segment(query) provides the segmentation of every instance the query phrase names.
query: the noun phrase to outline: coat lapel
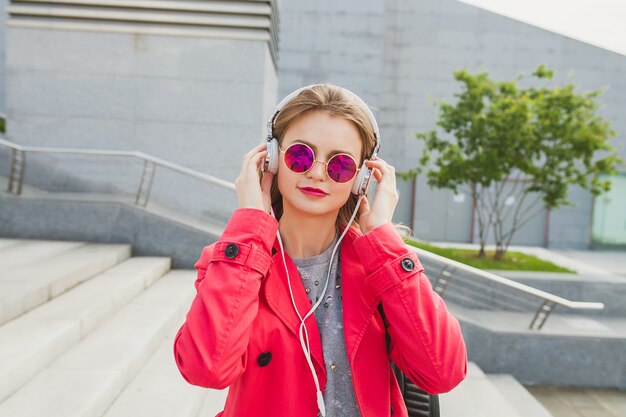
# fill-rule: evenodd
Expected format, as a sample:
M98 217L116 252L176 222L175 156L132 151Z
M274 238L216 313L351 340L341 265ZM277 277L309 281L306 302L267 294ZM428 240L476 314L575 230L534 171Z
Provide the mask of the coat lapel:
M289 288L289 282L285 273L281 250L277 240L275 240L274 247L275 251L272 265L264 286L264 294L268 304L275 314L280 318L299 341L300 320L294 309ZM301 317L305 316L309 311L311 307L298 271L290 256L285 253L285 259L290 279L294 299ZM315 317L312 313L305 321L308 334L312 359L317 363L318 367L325 375L325 368L322 351L321 337ZM303 328L303 337L306 342Z
M349 362L353 364L355 355L371 317L373 312L373 305L375 309L375 301L369 299L370 293L365 286L365 271L361 264L359 256L355 251L353 243L354 239L361 235L360 233L351 228L346 234L341 245L342 262L341 267L342 302L344 326L344 336Z

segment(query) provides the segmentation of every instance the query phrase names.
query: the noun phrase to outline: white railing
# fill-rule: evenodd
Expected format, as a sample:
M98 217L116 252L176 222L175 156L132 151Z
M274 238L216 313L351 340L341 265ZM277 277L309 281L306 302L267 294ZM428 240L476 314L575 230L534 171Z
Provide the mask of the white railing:
M456 296L462 301L472 301L475 305L482 292L491 292L499 295L499 300L490 300L489 305L483 302L483 306L489 308L498 303L510 309L512 301L522 303L531 308L534 312L529 328L537 330L541 329L556 306L579 310L603 310L603 303L572 301L500 276L409 245L419 256L423 260L427 260L443 266L433 286L434 290L443 297L453 282L465 282L463 291L474 296L471 298L461 295ZM21 195L26 159L25 153L72 154L137 158L144 162L140 185L135 198L135 204L145 207L149 198L155 166L161 166L191 177L234 191L236 186L232 183L138 151L120 151L22 146L0 137L0 145L10 148L12 153L7 193ZM460 271L470 274L472 278L468 279L456 273ZM496 289L492 286L503 286L505 290ZM529 297L532 301L522 300ZM489 283L490 287L484 283Z
M144 162L143 168L134 204L144 207L147 205L152 187L155 167L161 166L191 177L234 191L235 187L233 183L153 156L139 151L124 151L66 148L38 147L25 146L0 138L0 145L10 148L12 152L7 190L10 194L21 195L26 163L25 153L66 154L101 156L126 157L136 158Z

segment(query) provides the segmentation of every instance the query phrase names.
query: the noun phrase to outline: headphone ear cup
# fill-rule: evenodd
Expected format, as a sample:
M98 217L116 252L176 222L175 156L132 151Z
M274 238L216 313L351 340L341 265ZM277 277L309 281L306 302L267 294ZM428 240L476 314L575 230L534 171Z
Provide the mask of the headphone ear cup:
M353 183L352 189L352 193L358 196L366 194L368 189L371 176L371 170L366 166L365 162L364 162L355 179Z
M268 152L265 158L265 161L263 166L263 170L271 173L275 175L278 171L279 161L279 150L278 141L275 137L266 142L266 148Z

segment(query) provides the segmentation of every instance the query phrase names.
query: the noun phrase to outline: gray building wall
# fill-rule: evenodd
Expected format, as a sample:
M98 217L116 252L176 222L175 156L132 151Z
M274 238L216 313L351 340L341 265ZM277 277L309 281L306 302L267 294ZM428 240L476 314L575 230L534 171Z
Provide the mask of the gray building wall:
M600 114L609 120L619 136L611 142L626 157L626 67L626 57L453 0L424 0L417 2L386 0L362 2L311 2L296 0L282 3L281 15L292 24L282 24L279 96L307 83L327 80L351 88L379 110L375 113L383 136L381 155L401 171L414 167L422 148L413 134L434 129L438 110L432 105L442 99L452 103L460 85L453 80L452 71L465 67L471 72L488 71L495 79L511 79L521 73L529 74L542 62L555 71L553 84L574 82L584 91L609 86L601 98ZM422 176L415 183L415 200L411 202L411 184L398 183L401 196L394 220L413 225L416 235L421 239L471 242L471 202L469 195L455 200L451 192L430 189ZM514 244L547 245L553 247L587 247L590 242L592 196L586 191L573 188L569 198L576 206L557 209L550 214L540 213L512 239Z
M179 19L176 24L165 23L158 17L148 23L140 21L148 14L112 8L106 11L123 12L138 22L99 22L94 19L102 9L86 7L80 9L86 16L77 22L50 16L41 23L22 14L18 1L11 7L6 41L7 107L7 138L23 145L120 150L137 150L232 182L239 172L241 155L263 139L266 115L276 100L277 72L275 61L275 20L270 2L223 2L221 6L259 10L253 18L244 13L167 12L163 19ZM67 172L105 184L123 193L132 194L138 187L142 166L142 161L116 158L59 157L55 158L40 156L29 159L29 183L48 188L57 186L49 178L57 176L67 182ZM226 215L238 206L235 193L158 168L151 199L168 205L202 212L213 211ZM48 175L32 175L38 162L48 170ZM210 22L205 25L187 24L188 18ZM212 7L216 2L197 2L200 6Z
M1 0L0 3L0 113L5 113L5 60L6 62L5 53L5 47L6 15L6 7L8 3L8 0Z

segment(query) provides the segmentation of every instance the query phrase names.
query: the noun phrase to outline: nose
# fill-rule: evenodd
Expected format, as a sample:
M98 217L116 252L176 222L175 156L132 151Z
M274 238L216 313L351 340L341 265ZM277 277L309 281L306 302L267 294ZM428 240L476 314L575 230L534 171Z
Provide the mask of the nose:
M316 160L316 161L313 162L313 166L311 168L307 173L307 177L314 179L323 180L325 179L326 171L326 165L322 162Z

